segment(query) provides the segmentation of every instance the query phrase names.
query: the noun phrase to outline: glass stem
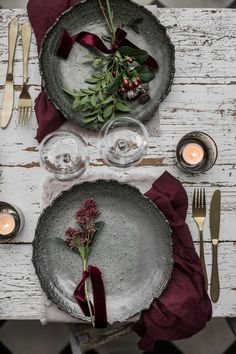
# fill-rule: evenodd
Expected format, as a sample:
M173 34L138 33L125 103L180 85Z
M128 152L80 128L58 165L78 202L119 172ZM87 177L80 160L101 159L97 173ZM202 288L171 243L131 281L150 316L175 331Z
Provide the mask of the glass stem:
M87 302L90 315L91 322L93 327L95 327L94 317L93 314L91 306L91 304L88 292L88 284L86 279L84 287L85 291L85 295ZM87 271L87 259L83 258L83 270L86 271Z

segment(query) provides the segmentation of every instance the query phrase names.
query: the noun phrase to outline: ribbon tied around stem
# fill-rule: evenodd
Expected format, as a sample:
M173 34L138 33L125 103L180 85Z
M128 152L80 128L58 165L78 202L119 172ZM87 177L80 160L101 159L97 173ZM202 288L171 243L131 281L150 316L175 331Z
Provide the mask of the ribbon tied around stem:
M97 266L89 265L87 271L83 271L82 279L74 291L74 295L83 313L86 317L90 316L89 306L88 305L85 292L85 283L88 278L90 278L93 292L93 304L90 302L91 309L94 316L95 326L97 328L107 328L107 319L106 302L104 285L101 272Z
M107 48L107 47L103 42L101 38L95 34L89 32L83 31L77 34L70 36L67 30L63 29L58 43L56 52L58 56L64 59L67 59L70 53L74 43L77 42L82 45L88 46L96 49L105 54L112 54L116 52L121 46L127 46L134 49L139 49L137 46L127 39L127 32L122 29L118 27L115 34L115 39L112 44L111 48ZM158 64L154 58L149 55L148 58L141 64L145 65L154 70L158 68Z

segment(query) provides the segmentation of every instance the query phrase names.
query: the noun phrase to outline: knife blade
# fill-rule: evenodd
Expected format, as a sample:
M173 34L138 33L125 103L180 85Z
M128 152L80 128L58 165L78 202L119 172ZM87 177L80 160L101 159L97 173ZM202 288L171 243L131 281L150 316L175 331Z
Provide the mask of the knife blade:
M8 65L6 79L5 87L3 95L1 115L0 118L0 124L1 128L6 128L11 118L13 106L14 98L13 74L13 62L16 44L17 39L18 27L17 18L13 18L10 22L9 26L8 41Z
M219 240L220 222L221 199L221 194L220 190L216 190L213 195L211 200L210 211L210 226L212 246L212 263L211 286L211 298L213 302L217 302L219 298L220 290L219 280L218 265L218 244Z

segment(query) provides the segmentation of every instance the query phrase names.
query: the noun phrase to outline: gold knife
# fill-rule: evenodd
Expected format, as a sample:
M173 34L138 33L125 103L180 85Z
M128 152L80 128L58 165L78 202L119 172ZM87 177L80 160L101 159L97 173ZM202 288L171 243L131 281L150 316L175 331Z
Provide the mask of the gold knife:
M10 23L9 25L8 44L8 67L7 71L5 87L3 95L2 107L0 119L0 124L1 128L6 128L10 120L12 113L14 98L13 74L13 62L16 44L17 39L18 27L17 19L13 18Z
M211 283L211 287L210 291L211 295L211 298L213 302L217 302L219 298L220 290L219 280L218 263L218 244L219 240L220 222L221 197L221 193L220 190L216 190L213 195L211 200L210 213L210 226L212 246L212 266Z

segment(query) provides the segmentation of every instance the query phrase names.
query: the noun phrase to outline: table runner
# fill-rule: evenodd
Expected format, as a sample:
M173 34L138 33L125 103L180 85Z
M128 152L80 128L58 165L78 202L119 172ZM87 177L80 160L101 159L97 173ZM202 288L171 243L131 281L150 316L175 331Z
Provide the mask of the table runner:
M195 251L191 235L185 221L188 203L187 202L187 196L182 184L167 172L166 172L152 184L152 187L145 195L153 200L164 214L168 220L172 229L173 250L174 266L171 279L159 299L154 300L149 310L143 311L139 320L134 324L133 329L142 338L139 343L140 350L153 350L156 340L175 340L187 338L193 335L205 327L207 321L211 319L212 313L212 309L210 300L205 289L204 278L199 257ZM79 182L101 178L109 179L115 177L112 171L103 175L90 175L91 170L78 181L63 183L57 181L53 179L47 179L44 184L43 193L43 205L46 206L60 192ZM46 317L43 322L52 321L75 322L77 320L57 309L57 307L47 302ZM143 193L151 183L150 178L130 181L130 177L124 176L120 181L132 184L140 188ZM131 320L135 321L137 318Z

